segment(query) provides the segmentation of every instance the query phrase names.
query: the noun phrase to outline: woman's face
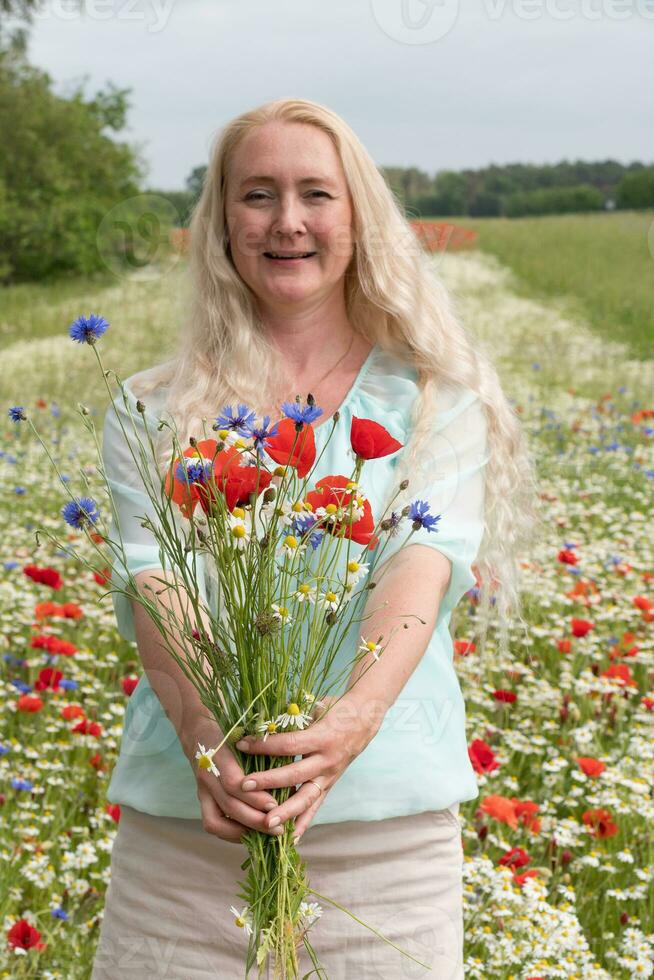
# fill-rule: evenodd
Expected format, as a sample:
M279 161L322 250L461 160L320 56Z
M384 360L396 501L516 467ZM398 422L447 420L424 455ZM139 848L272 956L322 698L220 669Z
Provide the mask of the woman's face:
M237 271L258 298L262 311L297 313L315 308L336 290L342 291L344 274L353 253L352 212L350 195L338 154L330 138L321 130L309 124L272 122L256 129L244 137L234 153L227 177L225 207L232 257ZM299 254L311 253L310 257L289 259L270 258L270 253Z

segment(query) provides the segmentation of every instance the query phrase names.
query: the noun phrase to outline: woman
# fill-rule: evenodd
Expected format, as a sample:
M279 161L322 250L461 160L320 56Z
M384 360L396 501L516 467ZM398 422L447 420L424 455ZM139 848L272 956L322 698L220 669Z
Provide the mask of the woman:
M376 514L403 478L409 477L408 499L424 498L441 517L437 534L423 526L403 550L396 541L384 554L385 574L377 586L370 632L383 633L399 615L419 617L420 625L399 633L383 656L326 718L295 734L277 734L243 747L250 752L296 756L296 762L248 781L228 746L215 756L221 779L196 768L196 744L217 745L221 735L163 646L145 611L122 596L114 597L119 630L137 642L145 673L129 701L120 755L107 795L123 807L92 980L159 976L188 978L242 977L247 936L235 926L232 912L245 851L239 839L248 827L278 835L287 820L295 820L296 837L316 892L333 899L426 965L427 971L344 913L328 906L310 937L330 980L431 976L438 980L463 977L462 852L458 805L479 795L467 751L463 700L452 664L451 612L476 580L471 567L476 558L481 613L494 603L502 624L517 605L516 555L530 524L531 470L517 421L492 367L459 324L444 290L371 158L343 120L318 103L279 99L234 119L219 135L190 227L193 303L177 360L129 380L130 398L141 398L154 421L167 409L186 436L201 433L200 422L234 401L277 418L280 402L311 391L324 413L315 426L319 451L335 411L341 419L324 453L321 474L345 471L351 417L372 417L406 447L364 474L365 491ZM104 462L117 504L128 564L141 588L160 573L157 548L135 515L148 512L148 501L137 481L115 416L123 410L118 401L106 416ZM280 807L271 789L302 784Z

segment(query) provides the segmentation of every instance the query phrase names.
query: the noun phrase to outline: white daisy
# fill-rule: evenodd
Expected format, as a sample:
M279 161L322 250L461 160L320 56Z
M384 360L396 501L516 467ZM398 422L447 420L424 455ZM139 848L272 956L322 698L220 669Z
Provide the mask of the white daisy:
M379 655L382 651L382 645L371 640L367 640L361 635L361 642L357 651L365 654L372 653L375 661L378 661Z
M323 910L318 903L302 901L299 910L300 914L304 919L309 920L306 925L310 925L318 919L323 914Z
M242 508L234 508L231 514L227 515L229 530L229 539L232 546L239 550L244 550L250 540L251 532L245 522L245 513Z
M271 605L275 618L279 620L284 625L289 625L293 622L288 607L273 603Z
M279 715L275 720L276 725L281 728L295 727L301 730L309 726L312 720L311 716L301 710L297 703L292 702L287 705L287 711Z
M359 561L357 558L353 558L348 561L346 570L345 583L346 586L355 586L363 578L368 574L369 567L369 563Z
M268 736L277 732L278 726L276 721L270 719L262 721L257 727L257 731L259 734L263 734L263 741L265 742Z
M339 602L339 597L335 592L328 590L325 592L320 594L320 604L330 610L334 611L338 608Z
M220 774L213 761L213 756L218 749L216 748L205 749L204 745L198 742L198 750L195 755L195 759L198 760L199 769L211 771L217 778Z
M240 912L234 906L230 906L230 910L235 917L235 924L240 928L244 928L248 936L252 935L253 931L251 923L252 921L248 906L245 906Z
M281 547L277 553L280 554L287 558L292 558L296 555L301 553L306 550L306 544L300 543L299 539L294 534L289 534L284 537L282 541Z
M281 503L277 502L278 523L282 526L290 526L293 522L295 515L292 509L290 502L286 500L282 500Z
M312 586L307 583L301 583L293 596L298 602L305 602L315 603L317 591L315 586Z

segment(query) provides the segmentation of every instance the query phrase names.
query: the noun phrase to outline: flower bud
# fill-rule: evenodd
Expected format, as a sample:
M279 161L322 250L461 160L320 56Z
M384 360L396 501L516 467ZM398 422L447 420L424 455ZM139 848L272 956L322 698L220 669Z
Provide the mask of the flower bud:
M137 411L141 414L145 414L146 407L144 403L139 399L136 404Z
M400 483L399 487L402 491L407 489L409 485L409 481L410 480L406 479Z

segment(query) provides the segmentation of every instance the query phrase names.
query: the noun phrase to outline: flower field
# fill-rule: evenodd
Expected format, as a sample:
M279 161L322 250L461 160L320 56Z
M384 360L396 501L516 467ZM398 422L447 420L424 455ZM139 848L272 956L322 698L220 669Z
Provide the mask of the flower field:
M469 251L434 258L466 322L497 359L506 389L527 427L540 477L542 528L524 559L526 628L513 628L509 657L501 659L491 640L483 665L471 640L475 590L462 601L454 620L457 669L466 700L469 751L478 776L479 797L460 808L465 855L466 975L474 980L649 978L654 972L654 541L651 528L654 487L654 363L632 360L624 347L600 339L582 323L566 319L556 309L517 295L510 274L491 256ZM73 348L65 329L89 305L113 324L103 358L125 376L152 363L173 329L181 265L155 281L126 280L117 286L60 300L60 336L48 328L31 345L23 339L19 321L2 323L3 361L0 463L0 674L2 689L0 736L0 854L2 865L0 978L87 979L99 932L112 845L121 811L106 802L106 790L118 749L125 706L141 671L136 649L118 636L104 578L78 567L65 548L35 543L34 529L40 524L84 550L83 536L64 524L60 512L68 497L24 425L6 414L17 403L34 419L76 495L101 497L93 447L74 410L81 399L100 423L105 404L88 351ZM227 908L214 913L230 929L234 917Z

